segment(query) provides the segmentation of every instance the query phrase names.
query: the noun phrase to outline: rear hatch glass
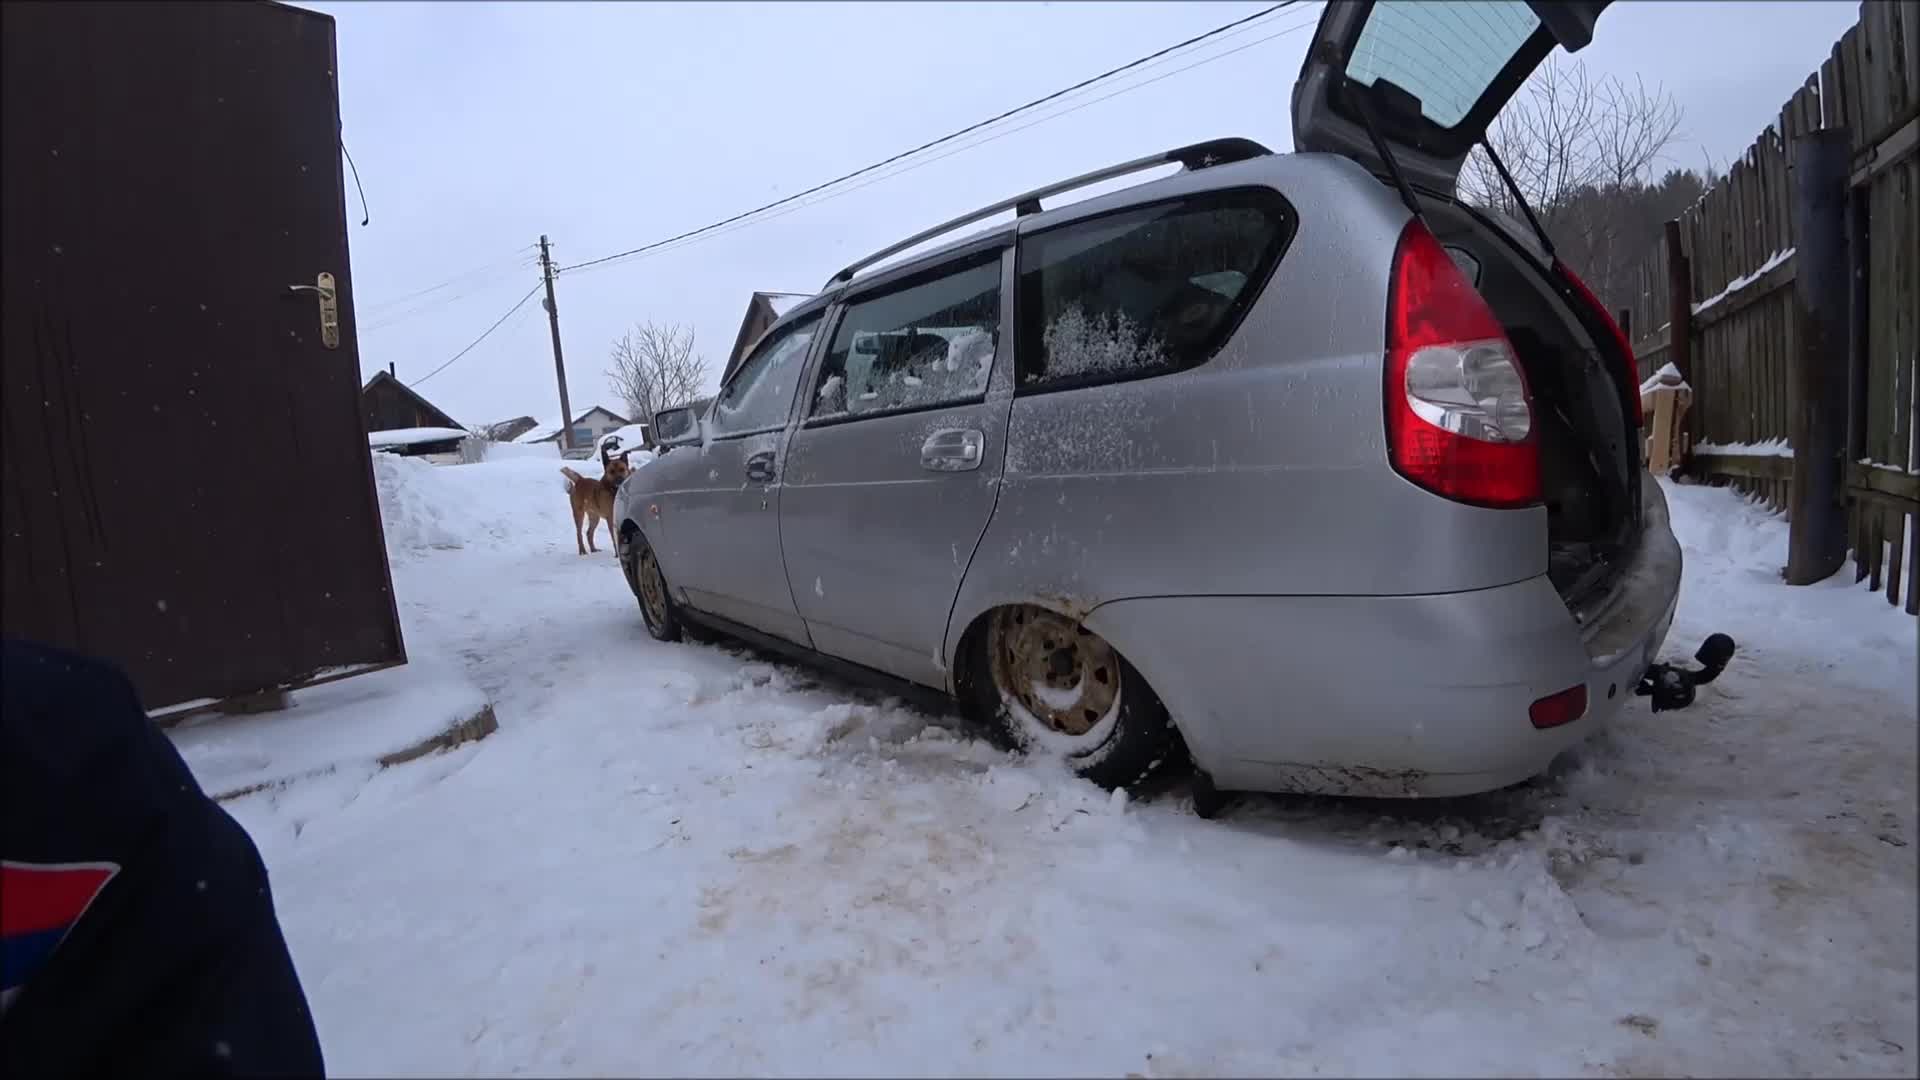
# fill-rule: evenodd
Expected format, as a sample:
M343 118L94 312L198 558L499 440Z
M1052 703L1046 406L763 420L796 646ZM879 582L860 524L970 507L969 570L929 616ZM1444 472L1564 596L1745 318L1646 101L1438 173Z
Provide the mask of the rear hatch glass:
M1598 18L1611 0L1355 0L1327 4L1293 92L1292 117L1296 150L1343 154L1380 173L1386 166L1366 124L1371 121L1385 147L1413 185L1451 193L1466 156L1524 82L1557 45L1573 52L1590 42Z
M1417 97L1422 117L1439 129L1455 132L1510 61L1540 26L1540 19L1522 3L1379 3L1357 39L1345 69L1346 76L1359 85L1375 86L1382 78Z

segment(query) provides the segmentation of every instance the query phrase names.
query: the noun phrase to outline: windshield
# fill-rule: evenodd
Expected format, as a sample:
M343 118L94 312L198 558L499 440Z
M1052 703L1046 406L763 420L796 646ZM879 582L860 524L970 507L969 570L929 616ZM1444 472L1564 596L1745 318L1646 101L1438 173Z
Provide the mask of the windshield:
M1382 0L1373 7L1353 47L1345 74L1356 83L1370 86L1383 78L1420 99L1422 116L1440 128L1453 129L1470 113L1500 72L1540 26L1539 18L1521 0Z

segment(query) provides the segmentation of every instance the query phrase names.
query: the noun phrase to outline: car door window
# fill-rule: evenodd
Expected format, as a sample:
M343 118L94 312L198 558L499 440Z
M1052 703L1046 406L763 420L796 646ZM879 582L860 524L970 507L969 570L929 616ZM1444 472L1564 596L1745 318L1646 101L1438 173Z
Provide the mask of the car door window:
M780 329L763 342L743 364L714 401L709 423L712 434L719 436L750 433L780 427L786 422L805 357L819 325L819 317L815 316L790 327Z
M810 419L831 420L947 405L981 398L985 393L999 339L1001 253L995 250L915 277L905 284L852 302L841 319L813 387L807 414Z

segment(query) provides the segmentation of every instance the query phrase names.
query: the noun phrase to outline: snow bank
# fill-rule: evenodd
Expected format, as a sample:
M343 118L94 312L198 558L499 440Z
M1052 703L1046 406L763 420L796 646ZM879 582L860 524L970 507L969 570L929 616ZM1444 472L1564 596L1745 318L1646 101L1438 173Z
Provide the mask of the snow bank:
M569 503L559 461L551 457L509 459L456 466L436 466L419 459L378 453L372 458L389 556L398 562L433 551L476 547L502 549L524 544L532 537L571 537L572 528ZM585 475L599 476L598 462L575 462L568 466Z
M557 463L561 458L560 449L557 443L522 444L515 442L495 442L485 443L485 460L490 461L513 459L536 459Z
M292 692L292 707L279 712L231 716L215 714L189 720L167 733L203 788L216 797L264 789L344 769L363 776L379 769L383 758L418 750L470 722L488 708L487 697L457 666L419 659L406 665Z
M1818 700L1835 677L1893 695L1910 710L1920 704L1914 619L1855 582L1851 561L1825 581L1809 586L1786 586L1779 572L1788 559L1788 518L1734 489L1662 480L1671 508L1671 522L1685 559L1682 608L1670 636L1669 651L1687 653L1716 628L1732 634L1743 648L1734 663L1761 677L1772 672L1752 669L1769 662L1754 655L1749 646L1760 648L1762 657L1792 656L1796 670L1826 672L1828 683L1793 681L1792 696ZM1914 714L1909 710L1904 720L1911 729Z

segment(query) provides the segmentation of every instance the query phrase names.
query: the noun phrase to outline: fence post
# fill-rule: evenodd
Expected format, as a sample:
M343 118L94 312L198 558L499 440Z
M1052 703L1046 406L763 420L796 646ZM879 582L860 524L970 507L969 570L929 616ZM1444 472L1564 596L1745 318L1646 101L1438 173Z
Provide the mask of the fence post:
M1868 298L1869 224L1868 187L1849 188L1847 200L1848 234L1848 266L1850 285L1848 364L1849 376L1848 432L1846 442L1846 460L1852 462L1866 456L1866 412L1868 400L1869 310Z
M1669 314L1669 343L1667 359L1680 373L1683 380L1693 387L1698 395L1700 384L1691 365L1691 327L1692 303L1691 268L1683 247L1680 221L1675 219L1665 222L1664 229L1668 266ZM1693 430L1693 421L1684 415L1681 420L1682 463L1691 456L1691 442L1698 441L1686 437Z
M1807 585L1827 578L1842 566L1847 546L1844 485L1850 378L1851 266L1847 257L1850 138L1845 128L1826 128L1798 135L1792 158L1793 208L1797 241L1794 299L1800 344L1792 360L1799 405L1790 419L1790 440L1794 451L1790 500L1791 513L1786 581L1792 585Z

